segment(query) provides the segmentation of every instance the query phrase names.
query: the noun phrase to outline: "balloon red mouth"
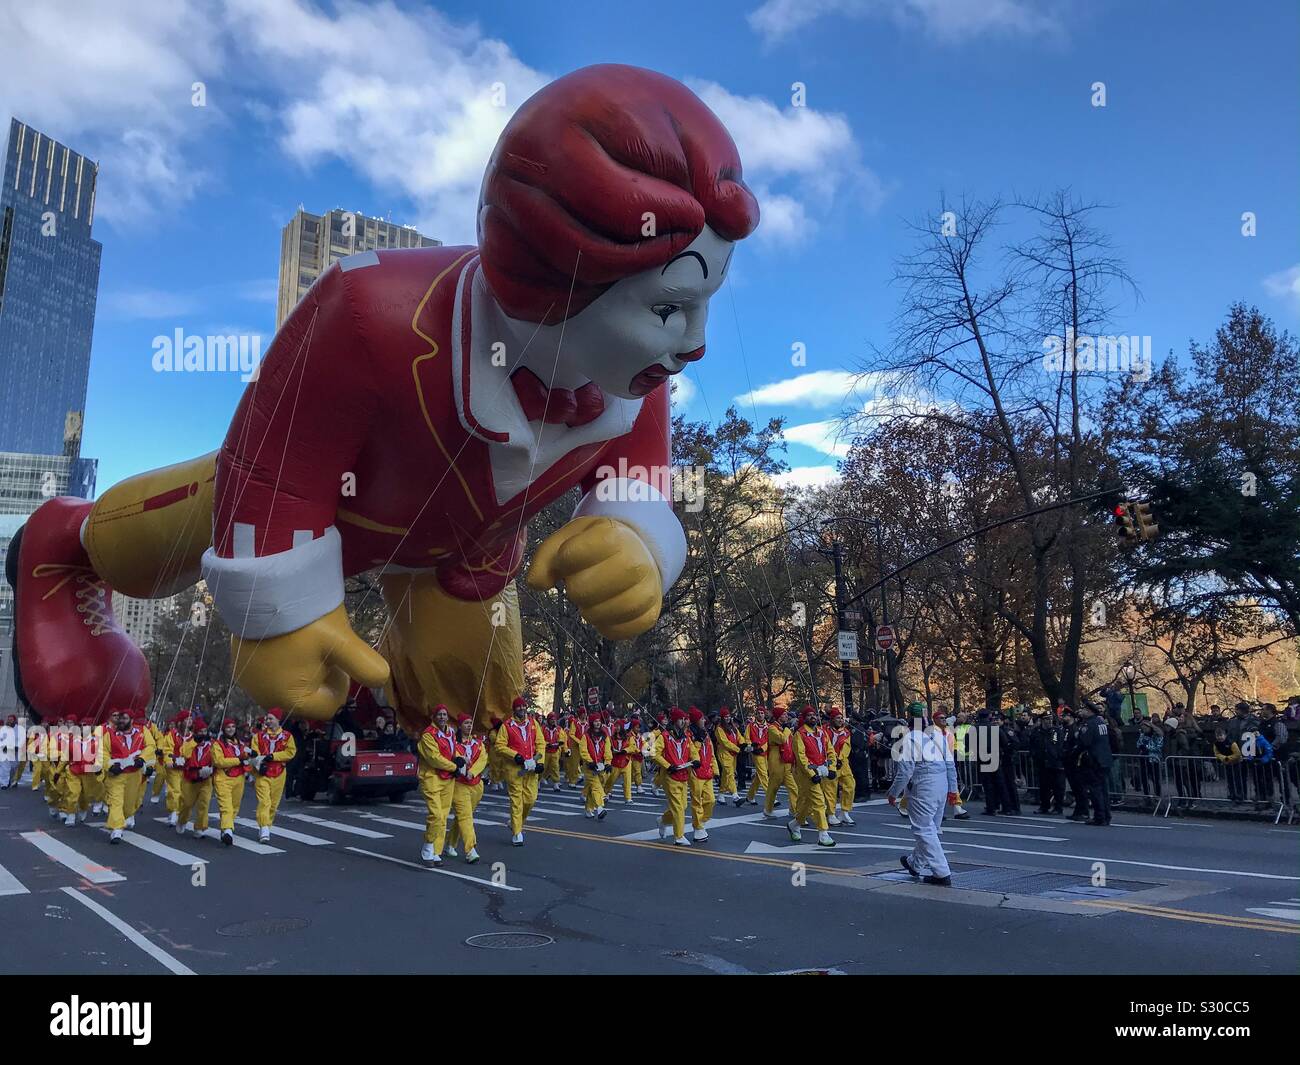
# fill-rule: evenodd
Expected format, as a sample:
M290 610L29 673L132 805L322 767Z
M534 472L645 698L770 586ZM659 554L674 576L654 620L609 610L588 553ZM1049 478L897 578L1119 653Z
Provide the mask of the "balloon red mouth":
M656 362L638 373L629 384L629 391L636 396L644 396L651 392L671 376L681 371L679 370L669 370ZM702 345L689 352L675 354L675 358L682 363L693 363L702 358L706 348Z

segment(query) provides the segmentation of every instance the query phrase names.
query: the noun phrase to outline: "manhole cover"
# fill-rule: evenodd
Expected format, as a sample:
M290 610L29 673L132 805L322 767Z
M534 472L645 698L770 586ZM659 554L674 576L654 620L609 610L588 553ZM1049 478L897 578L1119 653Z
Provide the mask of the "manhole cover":
M554 943L553 938L543 934L522 932L501 932L499 933L486 933L473 936L465 941L467 945L484 949L505 950L525 949L546 946Z
M217 929L218 934L235 937L248 937L283 934L304 929L310 925L310 920L294 917L257 919L229 924Z

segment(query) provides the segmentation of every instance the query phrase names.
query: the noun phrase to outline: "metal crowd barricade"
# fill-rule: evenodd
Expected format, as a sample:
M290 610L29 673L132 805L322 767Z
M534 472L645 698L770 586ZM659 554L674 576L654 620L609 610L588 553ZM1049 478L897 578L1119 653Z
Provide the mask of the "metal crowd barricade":
M1168 793L1169 787L1165 771L1165 763L1159 760L1151 761L1146 755L1132 754L1118 754L1113 756L1111 779L1112 797L1116 792L1126 806L1139 803L1149 807L1153 816L1158 812Z
M1300 756L1293 755L1281 762L1281 776L1282 800L1274 824L1278 823L1284 810L1287 814L1287 822L1290 826L1296 815L1296 799L1300 792Z
M1219 804L1227 806L1251 807L1257 804L1278 807L1275 824L1288 807L1289 797L1295 795L1294 756L1284 764L1275 759L1267 764L1245 760L1230 765L1208 756L1171 756L1165 760L1166 778L1172 785L1172 792L1166 795L1164 816L1168 816L1175 804L1192 811L1199 804Z

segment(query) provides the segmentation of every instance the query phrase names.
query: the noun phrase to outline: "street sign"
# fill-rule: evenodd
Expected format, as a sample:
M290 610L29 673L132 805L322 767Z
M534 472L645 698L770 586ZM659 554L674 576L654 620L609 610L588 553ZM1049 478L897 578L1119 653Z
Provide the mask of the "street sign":
M875 645L877 650L882 651L887 651L893 646L895 639L894 629L888 625L879 625L875 631Z
M861 624L863 620L863 615L861 611L856 609L849 608L844 610L844 616L846 623L853 625Z
M838 634L838 657L841 662L849 662L856 661L858 654L857 633L852 631L840 630Z
M587 701L588 705L599 705L599 689L596 687L591 687L587 689Z

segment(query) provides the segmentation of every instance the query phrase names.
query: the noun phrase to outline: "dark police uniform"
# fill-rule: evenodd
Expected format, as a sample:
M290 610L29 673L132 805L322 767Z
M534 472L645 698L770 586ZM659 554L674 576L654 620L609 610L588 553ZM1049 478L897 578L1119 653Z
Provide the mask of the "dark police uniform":
M1080 767L1092 807L1092 824L1102 825L1109 824L1111 820L1109 805L1109 772L1113 761L1109 724L1100 716L1094 715L1085 722L1079 736L1080 754Z

